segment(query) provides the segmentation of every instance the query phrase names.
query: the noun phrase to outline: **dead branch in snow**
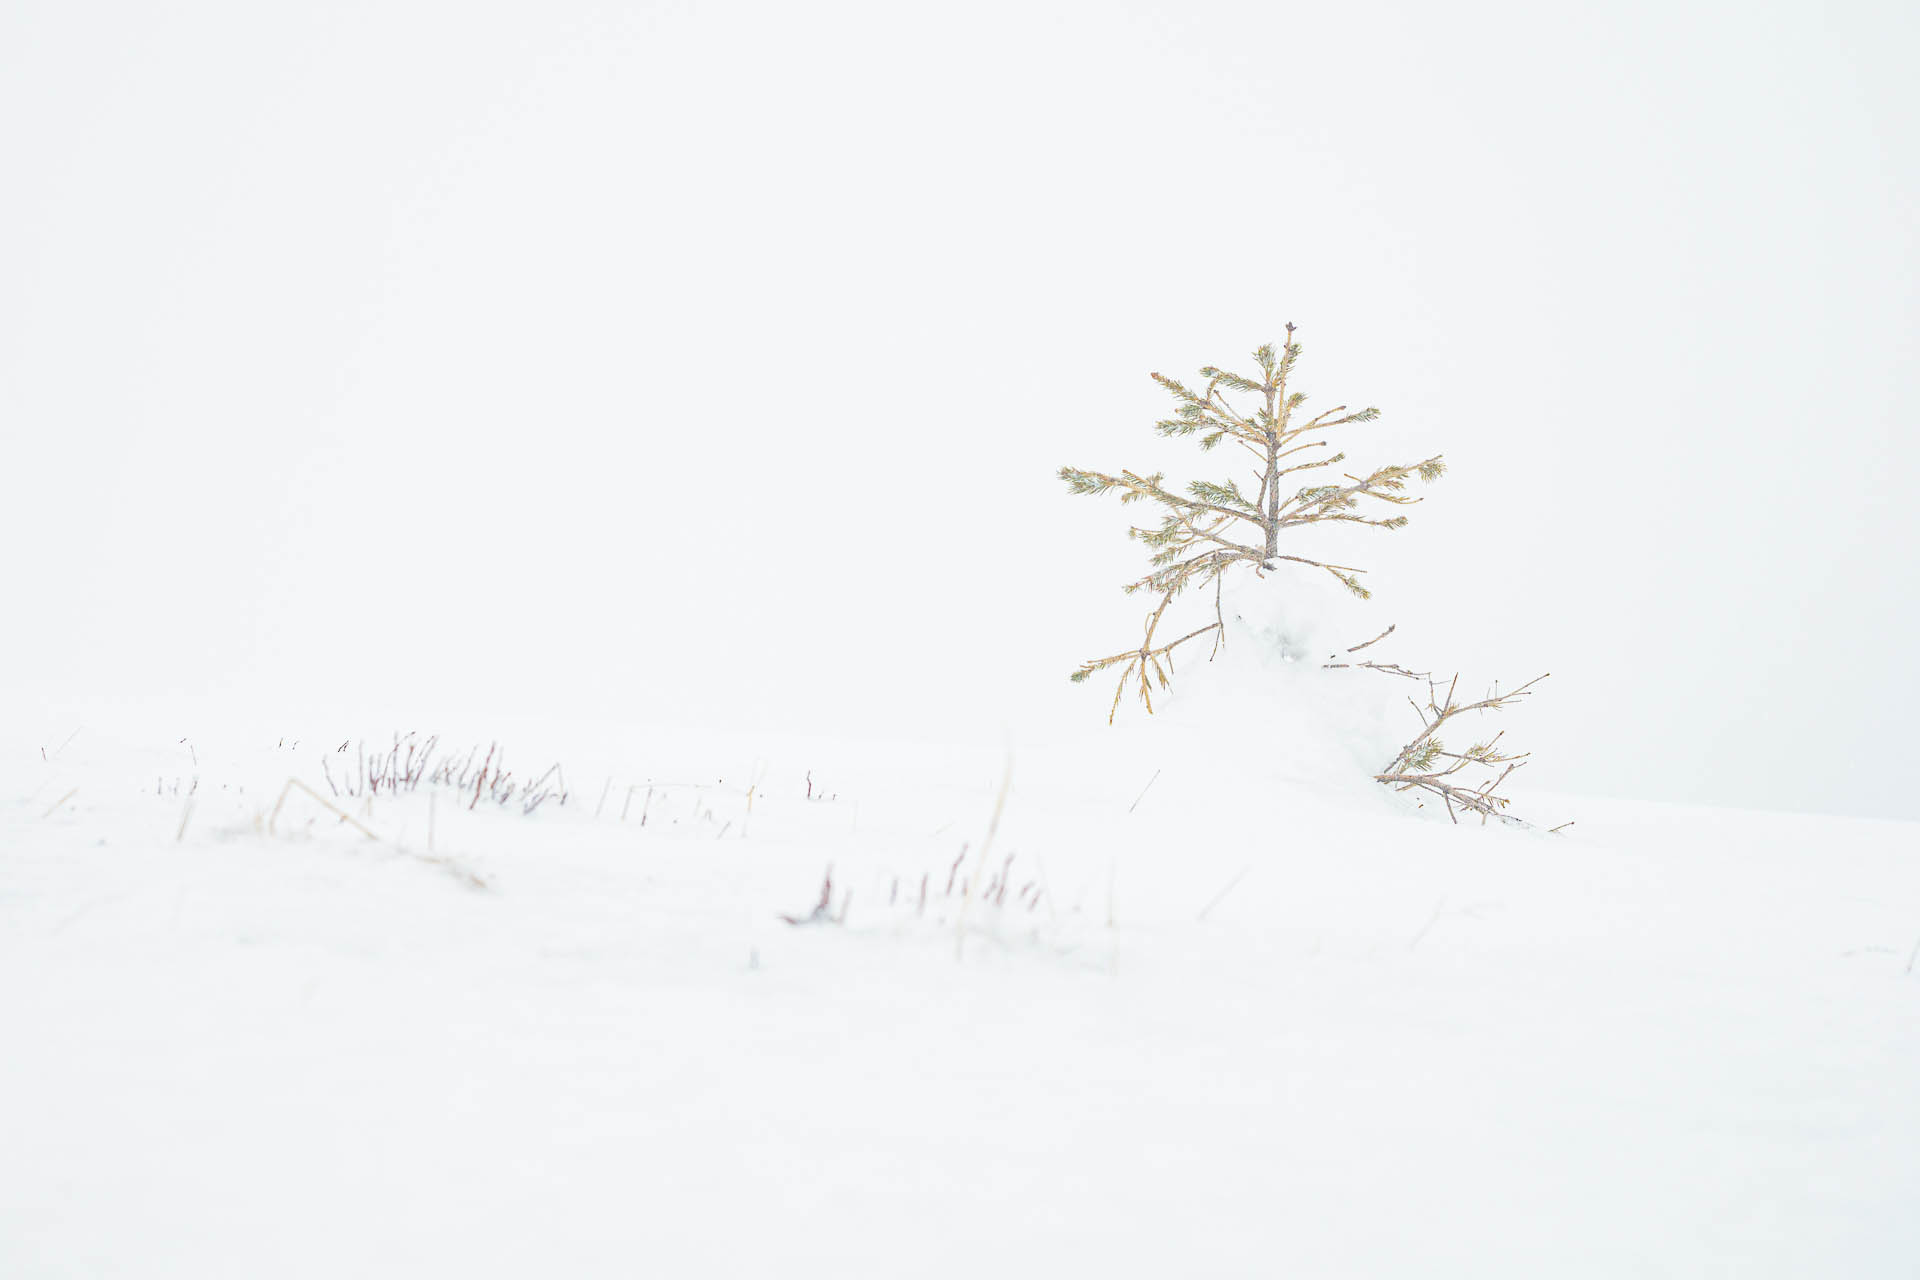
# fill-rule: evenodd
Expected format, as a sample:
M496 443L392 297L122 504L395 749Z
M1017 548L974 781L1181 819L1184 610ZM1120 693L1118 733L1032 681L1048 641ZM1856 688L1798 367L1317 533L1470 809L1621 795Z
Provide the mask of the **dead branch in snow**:
M1511 753L1500 748L1503 730L1458 752L1449 751L1438 734L1442 726L1464 715L1501 710L1524 698L1548 672L1502 694L1497 683L1480 699L1468 702L1459 701L1457 673L1446 683L1444 692L1430 673L1414 672L1393 663L1328 661L1324 669L1368 669L1399 677L1425 680L1429 691L1424 704L1408 699L1423 727L1374 778L1397 791L1420 790L1439 797L1452 820L1458 824L1461 811L1479 815L1483 825L1490 816L1515 825L1531 825L1505 811L1509 800L1496 790L1527 761L1530 753ZM1350 655L1379 642L1395 630L1391 625L1384 633L1344 651Z
M1502 710L1525 697L1548 672L1502 694L1496 684L1483 699L1462 703L1457 697L1458 674L1453 677L1442 697L1436 683L1429 679L1429 696L1424 707L1409 699L1422 723L1422 729L1374 779L1399 791L1418 789L1440 797L1454 823L1459 821L1459 809L1480 815L1483 826L1490 816L1521 825L1530 825L1506 812L1508 797L1496 794L1498 786L1525 764L1530 752L1508 753L1499 746L1505 730L1460 752L1449 752L1437 735L1442 726L1462 715Z

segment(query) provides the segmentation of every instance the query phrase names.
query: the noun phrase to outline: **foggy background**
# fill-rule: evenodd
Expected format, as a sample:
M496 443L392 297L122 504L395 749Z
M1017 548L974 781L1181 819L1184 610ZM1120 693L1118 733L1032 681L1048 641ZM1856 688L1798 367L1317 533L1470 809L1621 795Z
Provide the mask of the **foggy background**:
M1916 11L1902 4L1340 5L375 3L11 3L0 9L0 615L0 707L19 723L236 706L376 731L484 709L623 724L927 735L1098 724L1109 693L1065 681L1075 664L1134 642L1143 608L1116 590L1142 563L1118 505L1065 495L1060 464L1218 477L1228 462L1154 439L1169 402L1146 374L1232 366L1295 321L1306 350L1295 379L1317 407L1378 404L1384 417L1335 441L1359 467L1444 453L1452 469L1403 531L1298 542L1373 570L1368 618L1400 624L1399 659L1482 678L1555 674L1505 728L1536 755L1531 785L1748 806L1907 815L1904 750L1919 706L1914 562Z

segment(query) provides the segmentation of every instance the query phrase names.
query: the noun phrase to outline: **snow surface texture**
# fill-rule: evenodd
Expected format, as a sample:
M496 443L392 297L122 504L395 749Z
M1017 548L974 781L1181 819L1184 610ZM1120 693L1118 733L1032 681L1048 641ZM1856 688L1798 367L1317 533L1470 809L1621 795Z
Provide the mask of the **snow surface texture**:
M0 812L0 1271L6 1277L1193 1275L1315 1277L1913 1276L1920 1267L1920 871L1914 825L1526 796L1515 805L1566 834L1454 825L1373 787L1324 781L1397 745L1385 722L1332 749L1322 734L1221 736L1221 708L1258 729L1274 706L1204 693L1156 718L1013 752L1007 806L984 865L979 856L1007 762L1000 749L787 741L579 740L549 756L506 742L516 783L562 760L567 791L533 810L425 780L404 795L332 796L363 758L338 740L118 741L91 727L65 742L14 742ZM1305 639L1288 664L1248 621L1219 659L1288 670L1296 722L1327 715L1374 673L1320 673ZM297 789L266 828L289 777L301 779L380 837L370 840Z
M1387 623L1359 606L1345 590L1315 581L1291 582L1289 594L1266 589L1270 584L1247 571L1229 578L1220 598L1219 616L1226 624L1224 642L1215 649L1209 636L1198 638L1177 649L1171 696L1156 693L1156 714L1186 737L1217 742L1206 754L1249 752L1275 779L1377 810L1383 801L1372 775L1386 767L1422 725L1404 699L1412 694L1424 701L1427 685L1369 671L1324 669L1327 661L1394 660L1414 651L1412 640L1399 632L1351 657L1343 651L1378 635ZM1183 596L1186 609L1159 639L1166 640L1206 623L1212 615L1212 588ZM1119 714L1131 724L1142 716L1137 697L1129 690ZM1088 682L1112 690L1103 672Z

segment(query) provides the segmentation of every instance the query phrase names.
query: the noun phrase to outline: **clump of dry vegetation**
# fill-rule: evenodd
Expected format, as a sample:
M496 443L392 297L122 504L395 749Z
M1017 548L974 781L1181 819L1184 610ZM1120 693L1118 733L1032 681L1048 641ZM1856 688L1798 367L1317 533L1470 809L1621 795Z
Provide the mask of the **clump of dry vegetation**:
M963 844L943 874L927 870L917 878L892 875L887 878L886 907L892 918L923 920L941 923L960 919L971 895L983 911L1037 913L1046 896L1042 875L1037 871L1015 873L1016 852L996 860L978 854L969 862L970 845ZM782 914L779 918L790 925L843 924L853 898L853 890L836 888L831 864L827 866L816 903L805 914Z
M323 774L335 798L409 794L424 784L446 790L464 799L470 811L483 800L500 807L518 807L523 814L531 814L550 800L564 806L569 796L561 766L557 762L536 776L518 777L505 767L504 753L497 743L490 743L483 755L477 746L464 753L441 751L438 735L395 734L389 746L369 753L364 742L344 742L329 755L344 756L351 745L355 751L352 762L341 761L338 778L327 754L321 757Z

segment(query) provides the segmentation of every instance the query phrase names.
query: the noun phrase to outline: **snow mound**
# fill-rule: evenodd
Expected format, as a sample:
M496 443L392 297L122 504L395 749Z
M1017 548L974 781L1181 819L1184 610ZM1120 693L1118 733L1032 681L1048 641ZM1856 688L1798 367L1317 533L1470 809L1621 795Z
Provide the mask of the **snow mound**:
M1156 717L1198 749L1223 752L1279 783L1331 799L1378 805L1389 802L1371 776L1390 762L1419 725L1403 698L1426 690L1424 684L1357 668L1329 669L1328 662L1352 661L1344 651L1384 631L1390 623L1364 607L1355 610L1323 589L1250 577L1228 585L1219 598L1224 634L1216 647L1209 636L1197 638L1178 650L1170 688L1155 696Z

